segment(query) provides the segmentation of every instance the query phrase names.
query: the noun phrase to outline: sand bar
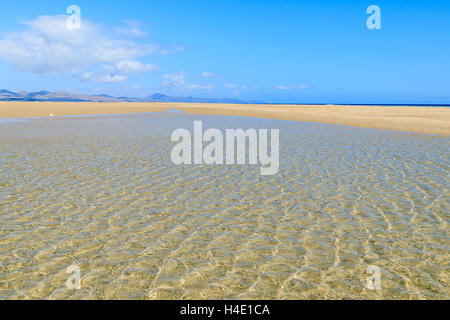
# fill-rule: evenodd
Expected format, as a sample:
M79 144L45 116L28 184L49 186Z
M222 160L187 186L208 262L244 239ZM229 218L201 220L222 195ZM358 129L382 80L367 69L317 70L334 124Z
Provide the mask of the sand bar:
M102 103L80 102L0 102L0 119L7 118L46 117L51 113L55 116L134 113L165 111L171 109L177 109L193 114L206 114L244 116L260 118L327 123L368 128L384 129L433 134L450 135L450 107L366 106L304 105L258 105L246 104L242 105L232 104L161 103Z

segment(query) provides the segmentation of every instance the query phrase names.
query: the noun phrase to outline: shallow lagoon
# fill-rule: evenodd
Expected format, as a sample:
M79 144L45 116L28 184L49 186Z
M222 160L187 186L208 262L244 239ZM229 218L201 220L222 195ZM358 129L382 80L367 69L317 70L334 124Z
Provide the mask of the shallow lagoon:
M149 114L77 117L1 122L0 130L0 298L189 299L217 298L254 299L386 298L391 299L427 298L446 299L450 297L449 243L450 237L449 173L450 145L447 137L414 134L322 124L220 116L193 116L178 111ZM202 120L205 128L280 128L280 170L276 176L261 176L259 166L239 165L207 165L175 166L170 159L171 148L170 135L175 128L192 128L194 120ZM81 268L81 290L72 291L66 288L66 268L74 264ZM381 269L381 290L373 291L366 288L367 268L372 264Z

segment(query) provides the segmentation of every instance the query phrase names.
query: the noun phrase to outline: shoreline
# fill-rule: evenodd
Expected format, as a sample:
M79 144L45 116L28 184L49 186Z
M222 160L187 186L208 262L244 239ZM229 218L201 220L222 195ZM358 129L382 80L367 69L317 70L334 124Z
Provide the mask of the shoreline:
M185 103L170 102L166 103L152 103L134 102L126 103L116 102L112 103L90 102L11 102L1 101L0 106L0 119L11 118L21 118L48 117L50 113L56 116L62 116L124 114L142 113L167 111L171 109L175 109L193 114L240 116L271 119L326 123L356 127L402 131L427 134L450 135L450 108L442 107L400 106L371 106L341 105L295 105L223 104Z

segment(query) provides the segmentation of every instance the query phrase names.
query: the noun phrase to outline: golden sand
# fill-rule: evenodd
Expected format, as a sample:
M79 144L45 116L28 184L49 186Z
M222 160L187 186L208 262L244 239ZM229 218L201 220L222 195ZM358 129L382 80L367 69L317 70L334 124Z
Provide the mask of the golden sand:
M138 113L145 112L155 112L176 109L195 114L208 114L242 116L299 121L317 122L369 128L396 130L421 133L450 135L450 108L440 107L379 106L293 105L209 104L179 103L124 103L44 102L0 102L0 118L46 117L52 114L56 116L106 114Z

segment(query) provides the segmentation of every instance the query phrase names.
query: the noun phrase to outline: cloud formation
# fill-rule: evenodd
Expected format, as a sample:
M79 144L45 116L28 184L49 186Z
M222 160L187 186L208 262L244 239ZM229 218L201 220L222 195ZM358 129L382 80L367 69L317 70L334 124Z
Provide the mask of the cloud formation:
M225 83L222 85L226 88L237 88L238 86L237 84Z
M27 28L21 31L7 33L0 40L0 60L7 61L19 70L35 74L52 74L68 76L74 76L83 81L93 81L109 83L125 81L131 74L155 70L157 66L143 63L136 59L147 57L154 53L170 53L169 49L162 49L156 45L123 39L117 32L109 35L99 26L85 19L81 19L81 28L73 30L67 27L68 16L62 15L55 16L41 16L32 21L24 22ZM128 28L121 29L119 33L127 32L139 36L146 35L139 30L135 24L128 23Z
M176 72L178 73L167 74L163 76L165 80L163 83L164 86L177 88L180 89L184 89L185 91L194 90L209 90L213 89L213 85L201 85L188 82L185 79L185 73L183 72Z
M117 34L123 36L132 37L143 38L147 36L147 33L143 30L141 29L141 25L139 22L131 20L124 20L124 22L126 26L124 27L116 27L115 30Z
M207 78L215 76L215 74L210 72L202 72L202 77Z
M304 85L290 86L284 85L280 85L275 88L277 90L286 90L303 89L310 89L310 86Z

